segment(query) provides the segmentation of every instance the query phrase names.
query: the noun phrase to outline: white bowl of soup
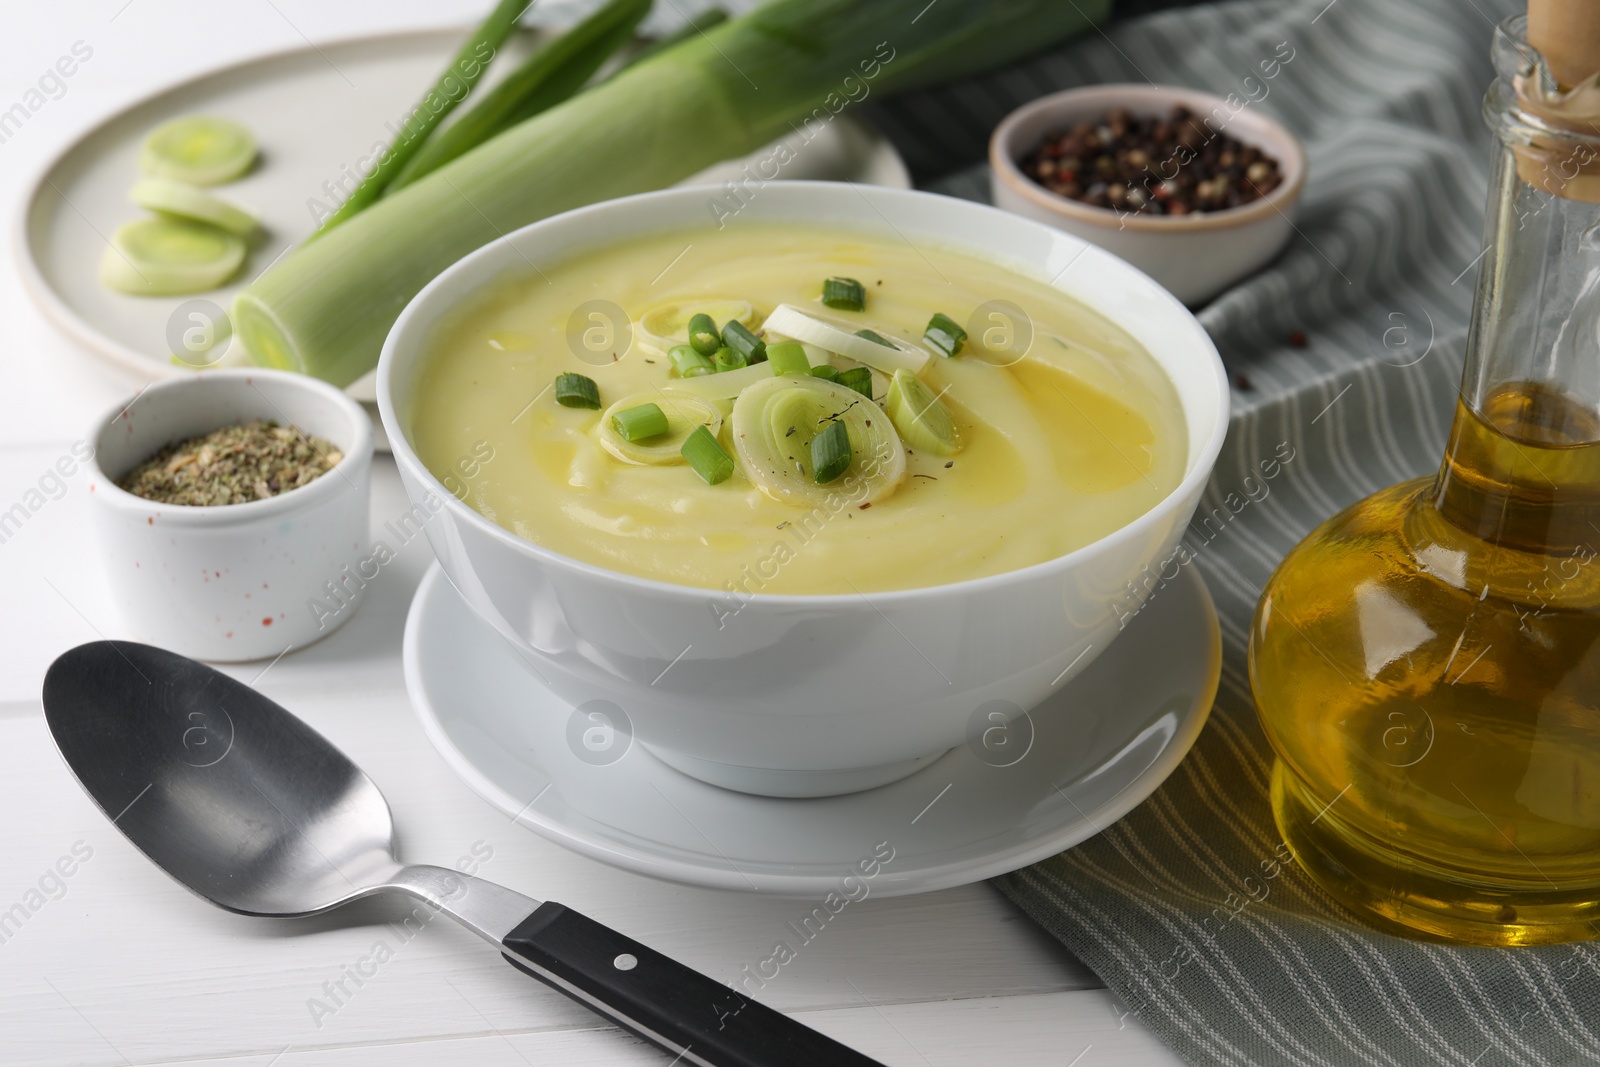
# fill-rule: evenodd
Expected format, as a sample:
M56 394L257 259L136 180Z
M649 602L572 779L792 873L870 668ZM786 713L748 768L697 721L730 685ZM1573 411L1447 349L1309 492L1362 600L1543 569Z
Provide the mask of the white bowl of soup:
M727 788L775 796L826 795L873 787L909 774L1003 719L1037 705L1101 654L1141 605L1149 575L1175 553L1226 434L1229 390L1216 348L1192 314L1148 276L1072 235L982 205L916 192L795 181L766 185L732 213L723 191L688 187L610 201L543 220L487 245L441 274L406 307L386 341L377 375L380 406L408 495L437 515L426 531L444 571L466 602L524 654L563 703L621 709L643 747L678 770Z

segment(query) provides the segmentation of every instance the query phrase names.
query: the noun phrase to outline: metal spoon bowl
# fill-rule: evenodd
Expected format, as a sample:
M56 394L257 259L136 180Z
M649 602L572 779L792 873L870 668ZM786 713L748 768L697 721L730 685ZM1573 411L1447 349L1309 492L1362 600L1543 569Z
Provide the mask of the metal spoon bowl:
M305 916L374 894L397 891L421 899L495 944L514 965L689 1063L710 1065L873 1064L871 1060L560 904L540 901L444 867L399 864L393 856L393 818L381 791L352 761L308 725L254 689L211 668L161 649L127 642L100 641L73 648L51 664L42 691L46 722L66 763L101 809L146 856L191 891L225 909L255 916Z

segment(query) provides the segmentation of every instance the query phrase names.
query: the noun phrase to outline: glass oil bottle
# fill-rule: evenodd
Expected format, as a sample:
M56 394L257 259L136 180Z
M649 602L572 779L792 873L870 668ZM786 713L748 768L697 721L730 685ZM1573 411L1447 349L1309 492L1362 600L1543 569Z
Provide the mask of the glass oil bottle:
M1598 93L1594 80L1566 91L1526 38L1526 18L1503 23L1493 45L1498 76L1483 110L1498 139L1482 260L1459 401L1439 472L1380 491L1324 523L1287 556L1263 592L1251 634L1250 673L1259 715L1276 755L1271 801L1278 824L1296 858L1320 885L1367 920L1399 932L1476 945L1536 944L1600 937L1600 163L1600 125L1564 121Z

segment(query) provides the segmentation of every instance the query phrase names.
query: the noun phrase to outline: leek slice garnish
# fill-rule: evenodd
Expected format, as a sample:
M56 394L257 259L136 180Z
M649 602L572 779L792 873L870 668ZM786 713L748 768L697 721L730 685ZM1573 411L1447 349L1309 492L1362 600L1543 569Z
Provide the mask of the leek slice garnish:
M723 412L714 401L666 391L634 394L623 398L610 406L600 419L595 431L601 445L612 455L623 462L636 465L671 465L685 462L681 449L689 436L699 427L706 427L713 436L721 432ZM642 418L628 413L651 407L661 414L664 426L641 426L641 430L656 429L660 431L648 437L629 438L617 421L620 416L626 424Z
M891 381L885 400L884 406L906 446L911 449L942 456L952 455L960 450L963 444L961 434L948 410L931 388L919 378L905 371L897 371Z
M689 323L702 313L716 321L734 320L749 325L756 321L755 310L749 302L741 300L690 300L665 303L647 309L637 321L637 338L643 346L660 354L667 354L673 346L690 342ZM721 343L707 352L701 353L710 357Z
M923 369L931 357L926 349L914 343L885 337L870 338L857 335L855 326L847 327L785 304L779 306L767 317L762 328L765 333L808 343L890 374L902 368L916 374Z
M734 450L747 477L766 495L780 502L810 507L825 503L843 488L857 504L871 502L891 494L905 478L905 452L890 420L876 404L847 387L812 376L785 375L772 377L747 387L735 400L732 416ZM850 460L845 468L833 473L825 467L822 474L833 474L826 484L819 483L812 441L835 425L842 426L848 442ZM831 449L822 454L825 460L841 451Z
M688 344L673 346L667 353L670 362L681 378L687 378L712 373L716 370L712 360Z
M769 361L740 369L670 380L663 387L669 391L711 400L730 400L738 396L746 387L773 377L775 373Z
M811 367L803 345L797 342L780 342L767 346L767 355L774 368L775 374L811 374Z

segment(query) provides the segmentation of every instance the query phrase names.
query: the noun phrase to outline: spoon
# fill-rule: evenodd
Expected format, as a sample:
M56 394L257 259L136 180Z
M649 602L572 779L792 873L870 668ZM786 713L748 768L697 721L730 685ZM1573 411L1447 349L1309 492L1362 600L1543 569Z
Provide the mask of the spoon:
M73 648L54 661L43 683L45 718L63 759L95 802L146 856L187 888L224 909L254 916L306 916L378 893L396 892L420 899L499 947L509 963L687 1063L715 1067L802 1067L821 1063L865 1067L877 1062L561 904L536 900L486 881L442 867L398 864L393 855L393 823L387 803L375 784L346 756L297 717L250 687L200 663L160 649L130 642L100 641Z

